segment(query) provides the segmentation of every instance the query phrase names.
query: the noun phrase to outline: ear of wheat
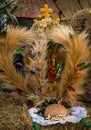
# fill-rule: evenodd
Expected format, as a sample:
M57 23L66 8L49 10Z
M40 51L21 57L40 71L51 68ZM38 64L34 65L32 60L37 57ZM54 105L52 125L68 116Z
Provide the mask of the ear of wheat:
M32 32L26 30L26 28L15 27L9 26L7 30L7 34L6 37L0 38L0 79L4 82L5 86L9 87L10 88L19 88L26 91L28 89L26 83L25 79L23 78L21 74L17 72L15 68L13 62L15 52L16 54L16 49L21 47L27 44L30 44L33 39L33 37L30 37L30 33ZM31 36L33 36L32 34Z

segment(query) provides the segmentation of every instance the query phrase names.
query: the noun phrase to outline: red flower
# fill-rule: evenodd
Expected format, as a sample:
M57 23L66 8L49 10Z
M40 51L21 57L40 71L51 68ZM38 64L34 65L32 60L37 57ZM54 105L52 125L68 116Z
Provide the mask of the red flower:
M65 106L66 106L67 102L66 104L66 101L62 101L62 105Z
M21 89L17 89L17 93L20 94L22 94L22 90Z
M34 105L30 103L29 105L28 103L28 109L32 108L33 106Z
M53 83L54 83L55 79L54 81L54 76L52 76L54 75L50 76L50 82Z
M82 71L83 69L80 65L79 67L78 65L77 70Z
M54 69L54 68L53 64L50 64L50 69Z
M50 73L54 74L54 67L51 63L50 68Z
M69 87L69 91L74 91L76 90L72 87Z
M49 66L50 71L50 75L49 79L50 77L50 82L53 83L54 83L55 79L54 78L54 67L52 59L52 55L50 55L50 68Z

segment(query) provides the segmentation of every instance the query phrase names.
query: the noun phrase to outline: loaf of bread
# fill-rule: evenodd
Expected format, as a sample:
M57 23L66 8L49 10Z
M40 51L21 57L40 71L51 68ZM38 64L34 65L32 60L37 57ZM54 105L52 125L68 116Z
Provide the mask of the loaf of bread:
M63 118L67 116L68 115L68 111L63 105L59 104L52 104L48 106L45 111L44 115L45 119L50 120L58 120Z

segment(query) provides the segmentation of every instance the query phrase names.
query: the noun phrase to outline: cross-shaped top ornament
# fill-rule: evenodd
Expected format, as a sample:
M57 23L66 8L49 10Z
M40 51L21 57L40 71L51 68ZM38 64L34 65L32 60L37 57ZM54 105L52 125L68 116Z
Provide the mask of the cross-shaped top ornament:
M44 8L41 8L40 11L41 12L43 17L45 18L49 18L52 14L50 14L54 11L50 8L49 8L47 4L44 4Z

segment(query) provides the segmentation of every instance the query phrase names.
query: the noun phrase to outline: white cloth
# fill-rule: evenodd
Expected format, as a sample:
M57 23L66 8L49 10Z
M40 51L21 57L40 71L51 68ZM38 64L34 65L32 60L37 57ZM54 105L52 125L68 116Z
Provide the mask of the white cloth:
M70 122L75 123L79 122L82 118L86 118L87 114L87 110L84 108L79 106L75 106L77 107L73 107L69 109L72 110L72 115L69 115L66 117L57 121L53 121L47 120L43 117L37 114L38 110L37 109L33 107L34 108L29 109L29 114L32 118L33 121L38 123L39 124L44 126L57 124L58 123L65 124L66 122Z

